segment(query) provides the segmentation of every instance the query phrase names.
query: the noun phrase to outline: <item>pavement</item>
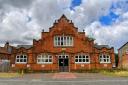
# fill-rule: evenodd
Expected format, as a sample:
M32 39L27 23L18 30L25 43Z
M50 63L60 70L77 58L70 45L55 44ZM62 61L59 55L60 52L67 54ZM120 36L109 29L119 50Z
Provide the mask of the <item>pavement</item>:
M68 73L63 72L59 73L41 73L25 74L23 77L3 79L1 77L0 81L0 85L128 85L128 77L118 77L108 76L98 73Z

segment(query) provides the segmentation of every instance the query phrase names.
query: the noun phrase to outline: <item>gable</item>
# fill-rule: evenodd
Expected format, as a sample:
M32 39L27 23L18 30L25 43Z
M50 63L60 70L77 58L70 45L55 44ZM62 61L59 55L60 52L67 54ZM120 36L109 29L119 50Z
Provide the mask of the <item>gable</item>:
M51 27L49 32L53 35L61 34L65 34L67 35L70 34L68 35L72 34L72 35L77 33L78 32L78 28L75 27L71 20L68 20L65 15L63 15L59 18L61 19L56 20L52 27Z

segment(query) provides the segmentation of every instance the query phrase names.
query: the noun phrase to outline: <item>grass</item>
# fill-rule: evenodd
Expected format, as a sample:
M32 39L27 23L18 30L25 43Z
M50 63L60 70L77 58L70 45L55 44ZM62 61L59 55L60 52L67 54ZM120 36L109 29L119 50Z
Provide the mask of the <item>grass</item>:
M113 76L126 77L128 77L128 71L120 70L119 72L118 70L110 71L103 70L102 72L101 70L101 73L106 75Z
M0 73L0 78L10 78L21 77L22 75L18 73Z

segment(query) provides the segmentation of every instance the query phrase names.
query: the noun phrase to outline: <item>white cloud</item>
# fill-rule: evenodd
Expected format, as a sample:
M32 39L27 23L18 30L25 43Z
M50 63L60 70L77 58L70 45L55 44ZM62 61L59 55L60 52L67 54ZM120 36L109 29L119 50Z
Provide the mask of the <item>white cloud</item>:
M42 0L38 0L38 1L34 3L33 7L30 9L32 17L36 19L37 23L43 28L41 29L44 29L48 31L48 29L51 25L52 27L52 25L56 18L57 20L64 12L65 14L65 10L69 9L70 3L71 5L71 0L44 0L46 1Z
M81 1L83 2L81 5L74 8L75 10L74 15L73 13L72 18L76 25L80 27L82 30L85 26L86 25L87 25L94 21L98 20L100 16L108 14L108 13L113 1L111 0L105 0L101 1L93 0L85 0Z
M19 44L24 43L31 43L26 39L25 38L29 36L29 38L34 38L34 34L38 34L35 32L39 32L40 28L39 27L34 21L30 22L27 21L27 14L25 10L14 10L16 11L12 11L8 13L7 12L5 17L4 15L4 19L1 21L0 26L1 31L0 32L0 37L1 41L0 39L1 42L5 41L9 40L8 41L16 43L21 43Z
M32 39L34 38L39 39L42 28L46 30L44 31L48 31L48 28L52 26L53 22L57 19L63 14L67 14L65 15L70 19L72 19L76 27L77 27L81 30L85 28L86 29L86 33L90 35L92 33L93 33L97 43L103 44L107 44L113 46L117 48L127 41L128 31L127 32L128 23L128 19L127 4L123 3L124 6L115 8L116 9L112 9L113 12L121 16L120 17L115 23L114 23L110 26L102 26L98 20L102 15L107 15L112 4L120 1L122 0L100 0L102 1L96 0L82 0L82 2L80 6L76 6L73 11L70 9L71 1L73 0L0 0L0 43L4 44L6 40L13 42L11 43L22 44L30 44L32 43Z
M115 49L117 49L121 46L128 41L128 37L127 39L128 33L128 12L125 13L120 16L120 20L116 23L112 24L114 25L108 26L103 26L99 23L101 22L96 21L94 22L90 25L86 27L86 31L89 36L90 34L95 38L97 43L102 44L107 44L115 47Z

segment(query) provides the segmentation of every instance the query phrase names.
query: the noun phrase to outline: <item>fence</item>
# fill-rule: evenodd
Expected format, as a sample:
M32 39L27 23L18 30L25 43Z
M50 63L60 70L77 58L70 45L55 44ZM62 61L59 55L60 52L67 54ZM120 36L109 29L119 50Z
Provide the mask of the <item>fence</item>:
M8 72L10 69L10 61L8 60L0 60L0 72Z

